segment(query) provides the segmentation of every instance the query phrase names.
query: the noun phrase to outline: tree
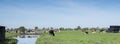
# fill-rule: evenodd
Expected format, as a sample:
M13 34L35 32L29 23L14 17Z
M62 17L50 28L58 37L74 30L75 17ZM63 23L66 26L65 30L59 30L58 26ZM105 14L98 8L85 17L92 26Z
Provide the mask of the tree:
M43 27L42 30L45 30L47 28Z
M58 29L60 30L64 30L64 28L62 27L60 28Z
M7 27L6 32L9 32L11 30L8 28Z
M35 30L38 30L38 27L36 25Z
M71 28L67 28L64 30L74 30Z
M100 28L98 27L96 27L96 30L100 30Z
M10 30L13 31L15 29L11 28Z
M79 25L76 29L75 27L75 30L81 30L81 27Z
M81 30L81 27L79 26L76 28L79 30Z
M49 28L52 29L53 29L53 27Z
M24 33L25 33L26 28L23 26L22 26L18 28L18 30Z

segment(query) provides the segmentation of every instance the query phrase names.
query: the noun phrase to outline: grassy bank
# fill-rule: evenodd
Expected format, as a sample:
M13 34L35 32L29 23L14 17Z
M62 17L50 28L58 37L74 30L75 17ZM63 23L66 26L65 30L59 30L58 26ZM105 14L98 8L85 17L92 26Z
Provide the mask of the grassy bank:
M39 44L120 44L120 41L119 43L120 39L119 36L120 38L120 33L96 33L94 34L90 33L87 35L84 34L80 31L60 31L62 32L57 32L55 37L50 37L49 34L42 34L39 39L38 39L36 43Z
M6 40L5 42L0 42L0 44L17 44L17 40L12 38L14 37L18 34L14 33L7 33L5 34L6 38L5 36Z

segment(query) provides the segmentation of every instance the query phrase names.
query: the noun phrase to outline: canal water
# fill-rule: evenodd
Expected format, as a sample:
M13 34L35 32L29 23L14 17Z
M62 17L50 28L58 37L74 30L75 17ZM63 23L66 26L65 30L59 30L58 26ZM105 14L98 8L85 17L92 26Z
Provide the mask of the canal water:
M18 41L18 43L16 44L36 44L37 38L39 38L39 35L19 35L21 36L17 36L16 38Z

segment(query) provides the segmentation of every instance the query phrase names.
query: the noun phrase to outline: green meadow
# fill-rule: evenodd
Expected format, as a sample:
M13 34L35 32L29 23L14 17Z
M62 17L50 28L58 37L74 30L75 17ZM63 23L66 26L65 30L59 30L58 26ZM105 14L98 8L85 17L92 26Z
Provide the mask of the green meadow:
M17 40L12 37L14 37L18 35L19 34L13 33L6 33L5 35L6 41L4 42L0 42L0 44L17 44Z
M42 33L40 36L40 38L38 38L36 43L39 44L120 44L120 33L102 33L98 32L94 34L90 32L88 33L90 34L85 34L79 30L77 31L63 31L54 33L57 35L53 37L54 36L51 36L47 33Z

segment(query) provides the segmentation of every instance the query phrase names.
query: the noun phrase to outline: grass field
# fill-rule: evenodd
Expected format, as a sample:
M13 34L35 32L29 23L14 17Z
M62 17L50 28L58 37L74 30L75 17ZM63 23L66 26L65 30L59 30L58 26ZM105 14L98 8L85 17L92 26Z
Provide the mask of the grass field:
M63 31L55 33L57 35L54 37L48 35L50 34L41 34L40 38L38 39L36 43L39 44L120 44L120 33L96 33L94 34L90 33L87 35L83 34L80 30L76 31Z
M17 40L12 38L14 37L18 34L14 33L6 33L5 35L6 41L4 42L0 42L0 44L16 44L17 42Z

